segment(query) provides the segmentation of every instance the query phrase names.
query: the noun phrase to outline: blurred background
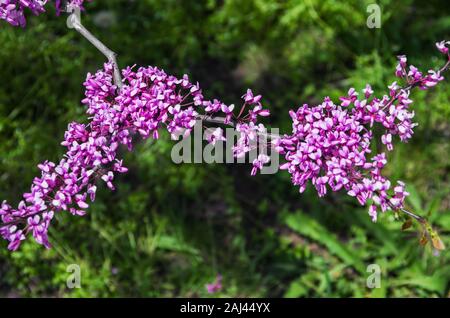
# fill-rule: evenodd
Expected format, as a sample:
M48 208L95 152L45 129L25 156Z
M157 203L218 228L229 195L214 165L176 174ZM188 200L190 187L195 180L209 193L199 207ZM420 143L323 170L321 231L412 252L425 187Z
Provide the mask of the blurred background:
M165 134L157 143L149 141L139 144L133 153L123 152L129 173L118 177L117 190L112 193L102 185L97 199L85 217L74 217L67 213L59 214L50 232L53 249L47 251L30 239L15 253L7 252L5 240L0 242L0 297L32 296L97 297L120 296L157 297L227 297L449 297L450 257L448 250L435 257L429 246L421 247L419 226L401 232L402 220L389 213L381 216L377 223L372 223L365 209L343 193L333 193L320 200L312 186L302 195L292 186L287 172L250 177L250 165L173 164L169 156L174 143ZM315 104L328 95L335 100L352 86L360 90L369 82L379 96L394 79L395 55L406 54L410 62L424 69L443 65L442 55L435 49L435 42L450 38L450 9L447 1L377 1L382 10L380 30L366 27L368 1L294 0L128 0L96 0L87 4L83 23L119 55L120 67L134 64L158 66L179 77L186 73L201 84L207 97L221 99L226 103L236 103L248 87L263 95L263 103L273 112L266 124L290 133L291 123L287 111L304 103ZM14 28L2 21L0 27L0 197L16 204L38 173L36 165L46 159L58 161L64 150L60 143L68 123L73 120L86 121L85 110L80 102L84 93L82 84L88 72L96 72L105 60L84 38L66 27L65 16L57 17L49 7L49 13L38 17L29 17L27 29ZM407 182L410 194L407 207L430 220L448 247L450 230L450 84L448 80L427 92L413 91L418 128L410 144L398 144L390 155L385 175ZM381 288L366 288L367 266L373 262L381 266ZM69 264L79 264L81 268L81 289L69 289L66 285ZM218 273L223 276L222 291L209 295L204 285L214 281Z

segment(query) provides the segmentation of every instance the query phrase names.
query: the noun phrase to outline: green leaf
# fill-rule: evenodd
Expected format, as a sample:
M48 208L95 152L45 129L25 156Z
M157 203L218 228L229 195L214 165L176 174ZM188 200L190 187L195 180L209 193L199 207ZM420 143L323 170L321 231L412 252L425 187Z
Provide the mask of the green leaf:
M285 222L290 228L303 235L324 245L329 251L331 253L335 255L344 261L350 266L352 266L361 272L365 272L365 267L357 255L355 254L343 244L338 239L335 235L331 233L316 221L305 214L298 211L296 214L289 214L286 218Z

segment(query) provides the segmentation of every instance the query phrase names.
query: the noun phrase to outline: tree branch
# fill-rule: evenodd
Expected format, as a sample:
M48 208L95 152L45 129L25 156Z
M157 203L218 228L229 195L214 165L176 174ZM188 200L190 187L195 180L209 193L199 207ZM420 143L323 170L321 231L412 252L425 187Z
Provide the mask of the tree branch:
M114 83L120 91L122 87L122 80L120 71L118 66L116 56L118 55L104 44L88 30L85 28L81 22L81 16L79 8L72 8L68 6L65 10L70 13L69 17L67 19L67 26L74 29L78 32L84 37L92 44L102 53L106 56L109 62L113 65L114 73Z
M121 73L117 61L117 54L110 49L88 30L84 26L81 22L81 14L79 8L72 8L68 6L66 8L66 12L71 13L67 19L67 26L72 29L74 29L79 33L98 49L102 53L105 55L108 61L112 63L114 72L113 78L115 84L119 90L122 88L122 82ZM201 115L197 117L204 121L211 123L215 123L224 124L233 127L237 126L233 122L225 123L225 117L213 117L206 115ZM258 135L263 136L269 139L274 139L280 137L275 134L262 133L258 133Z

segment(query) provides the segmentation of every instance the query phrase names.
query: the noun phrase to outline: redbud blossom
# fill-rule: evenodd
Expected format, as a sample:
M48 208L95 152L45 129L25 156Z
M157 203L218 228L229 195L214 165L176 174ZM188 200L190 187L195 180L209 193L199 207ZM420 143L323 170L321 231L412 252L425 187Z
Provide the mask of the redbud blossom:
M165 129L174 136L183 131L184 136L189 135L201 113L203 118L209 118L216 114L225 116L225 122L234 126L239 135L233 147L234 156L241 157L248 153L259 136L267 133L265 126L258 122L259 117L267 116L269 112L262 107L260 95L254 96L250 89L243 97L244 103L238 116L233 115L234 105L227 106L218 100L206 100L198 83L192 84L186 74L180 80L155 67L127 67L123 72L123 87L119 91L113 83L113 65L107 62L102 70L87 75L85 83L85 97L81 102L87 107L88 123L70 123L61 144L67 149L59 163L45 161L38 165L41 174L33 180L30 192L23 195L23 199L15 209L4 200L0 207L0 235L9 242L8 249L16 250L27 235L32 235L37 243L49 248L48 229L56 213L67 211L74 215L84 215L89 206L87 200L94 201L97 188L97 182L100 178L110 190L114 190L115 174L128 172L117 152L122 144L130 151L139 138L158 138L158 131ZM378 142L385 145L388 151L393 150L393 140L397 135L403 143L410 139L417 124L413 122L414 113L411 109L410 89L416 86L422 89L428 89L443 80L442 73L450 63L440 70L423 73L410 64L408 68L406 57L400 56L396 73L408 86L402 87L395 82L387 88L388 94L376 97L370 85L366 86L361 95L352 87L347 95L340 98L341 103L337 106L328 96L318 105L303 105L296 110L288 111L292 121L292 133L274 138L267 146L272 147L282 155L286 161L280 168L290 172L292 182L302 193L310 180L320 196L324 196L329 188L333 191L345 191L362 205L370 205L369 212L372 220L376 222L378 210L384 212L390 209L402 209L407 194L404 183L400 182L392 189L392 182L381 173L388 161L385 152L373 153L373 143ZM252 176L269 161L268 155L260 154L253 162ZM222 129L216 128L208 140L211 144L224 139ZM16 2L2 0L0 10L17 10ZM438 42L438 49L449 58L447 49L448 42ZM382 130L381 141L373 132L376 126ZM22 0L22 4L31 4L35 2ZM244 114L247 105L250 109Z
M26 25L25 10L26 9L30 10L33 15L38 15L45 12L45 6L51 1L47 0L0 0L0 20L4 20L14 26L19 26L23 27ZM73 8L83 8L83 2L86 0L68 0L67 6ZM56 0L55 5L58 15L62 8L62 0Z

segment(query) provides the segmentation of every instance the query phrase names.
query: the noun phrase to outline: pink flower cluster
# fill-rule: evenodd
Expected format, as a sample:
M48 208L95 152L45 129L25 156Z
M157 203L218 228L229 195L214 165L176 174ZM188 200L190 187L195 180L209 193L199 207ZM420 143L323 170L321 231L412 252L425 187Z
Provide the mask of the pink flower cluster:
M84 84L86 91L82 103L87 106L88 124L70 122L61 144L68 149L59 163L46 161L38 165L42 175L34 179L30 192L23 195L23 199L15 209L5 201L0 205L0 235L9 241L9 250L16 250L27 235L32 235L39 244L50 247L47 232L55 213L67 211L74 215L84 215L89 206L88 201L94 201L97 188L97 181L104 182L109 189L114 190L114 179L117 173L126 173L127 169L118 155L119 146L124 145L131 151L137 137L158 139L160 129L165 128L175 140L181 135L189 135L197 119L224 118L223 123L235 126L240 135L233 149L236 157L244 156L254 146L252 142L261 134L266 134L266 128L258 122L259 117L269 116L269 111L263 108L260 95L255 96L250 89L242 98L244 102L236 116L234 112L234 105L227 105L217 100L206 100L198 83L193 84L185 74L180 80L155 67L127 68L123 70L123 86L119 91L113 81L113 66L105 63L104 69L88 75ZM440 42L437 48L448 57L446 65L438 72L430 71L424 76L412 65L407 72L406 57L400 57L397 75L406 80L407 87L401 88L395 82L389 86L389 94L379 98L373 96L373 91L368 84L361 95L353 88L341 100L340 105L336 105L327 97L322 104L311 107L305 104L296 111L289 111L293 121L293 133L276 138L267 144L285 156L286 162L282 167L291 174L293 183L300 187L301 193L310 179L321 197L325 195L328 187L334 191L343 189L363 205L370 203L369 212L375 222L378 210L400 209L407 194L404 184L400 182L392 188L391 182L380 173L387 162L385 152L371 155L375 136L372 130L378 124L384 131L380 141L392 150L392 136L398 135L401 141L407 141L412 135L415 124L412 120L414 113L408 109L412 101L409 97L410 89L417 86L422 89L430 88L443 79L441 73L449 67L450 59L447 48L448 42ZM261 153L253 162L252 176L271 159ZM213 144L224 139L222 128L216 128L207 140Z
M25 9L29 9L34 15L38 15L45 12L45 6L51 1L47 0L0 0L0 19L4 20L14 26L20 26L24 27L26 24L26 19L24 13ZM83 2L86 0L69 0L66 5L73 7L82 8ZM55 6L58 13L62 10L63 0L55 0Z
M15 251L27 234L31 234L39 244L50 247L47 235L49 224L56 212L68 211L72 214L83 216L89 205L87 200L94 201L97 188L96 181L101 180L113 191L115 173L124 173L128 171L117 156L117 151L120 145L125 145L131 151L136 137L159 139L159 129L165 127L175 140L180 135L187 136L194 126L199 115L197 111L203 110L207 117L221 112L231 122L233 107L224 104L217 100L211 101L205 100L198 84L192 84L186 74L181 80L155 67L140 68L135 72L131 66L123 70L124 84L119 92L113 82L113 69L111 64L105 64L104 69L88 75L84 85L86 89L84 101L90 120L88 124L74 122L69 124L62 145L68 149L59 164L47 161L37 166L41 171L41 176L34 179L29 193L24 194L24 200L14 209L5 201L1 204L0 213L3 224L0 228L0 235L10 242L8 248ZM250 90L243 97L245 101L241 114L246 106L253 106L242 119L236 119L243 128L237 147L243 148L250 135L254 135L254 125L259 115L267 115L268 111L263 111L258 97L251 99L252 92ZM224 139L221 133L216 131L211 143ZM250 151L245 148L242 152Z
M406 81L406 87L401 87L395 82L388 87L389 94L381 97L374 97L372 88L368 84L360 95L353 87L348 91L348 95L340 98L340 105L334 104L327 96L320 105L311 107L305 104L296 111L289 111L293 121L293 133L273 141L274 147L285 156L286 162L281 168L287 170L291 175L293 184L300 187L300 192L304 191L309 179L316 188L319 196L325 196L328 187L333 191L345 190L350 196L355 196L361 205L371 204L369 210L372 220L376 221L379 207L383 212L389 209L401 209L407 194L404 183L399 181L393 189L390 181L380 173L387 162L385 152L372 154L375 135L373 131L375 125L379 125L383 131L380 142L385 145L388 151L393 150L392 138L396 135L405 143L412 137L413 129L417 124L412 122L415 113L411 109L410 89L416 86L424 90L434 86L444 78L440 73L448 68L450 60L447 46L449 42L441 42L436 44L440 51L447 55L447 64L437 72L431 70L425 75L412 65L408 66L406 56L400 56L396 71L396 75Z

